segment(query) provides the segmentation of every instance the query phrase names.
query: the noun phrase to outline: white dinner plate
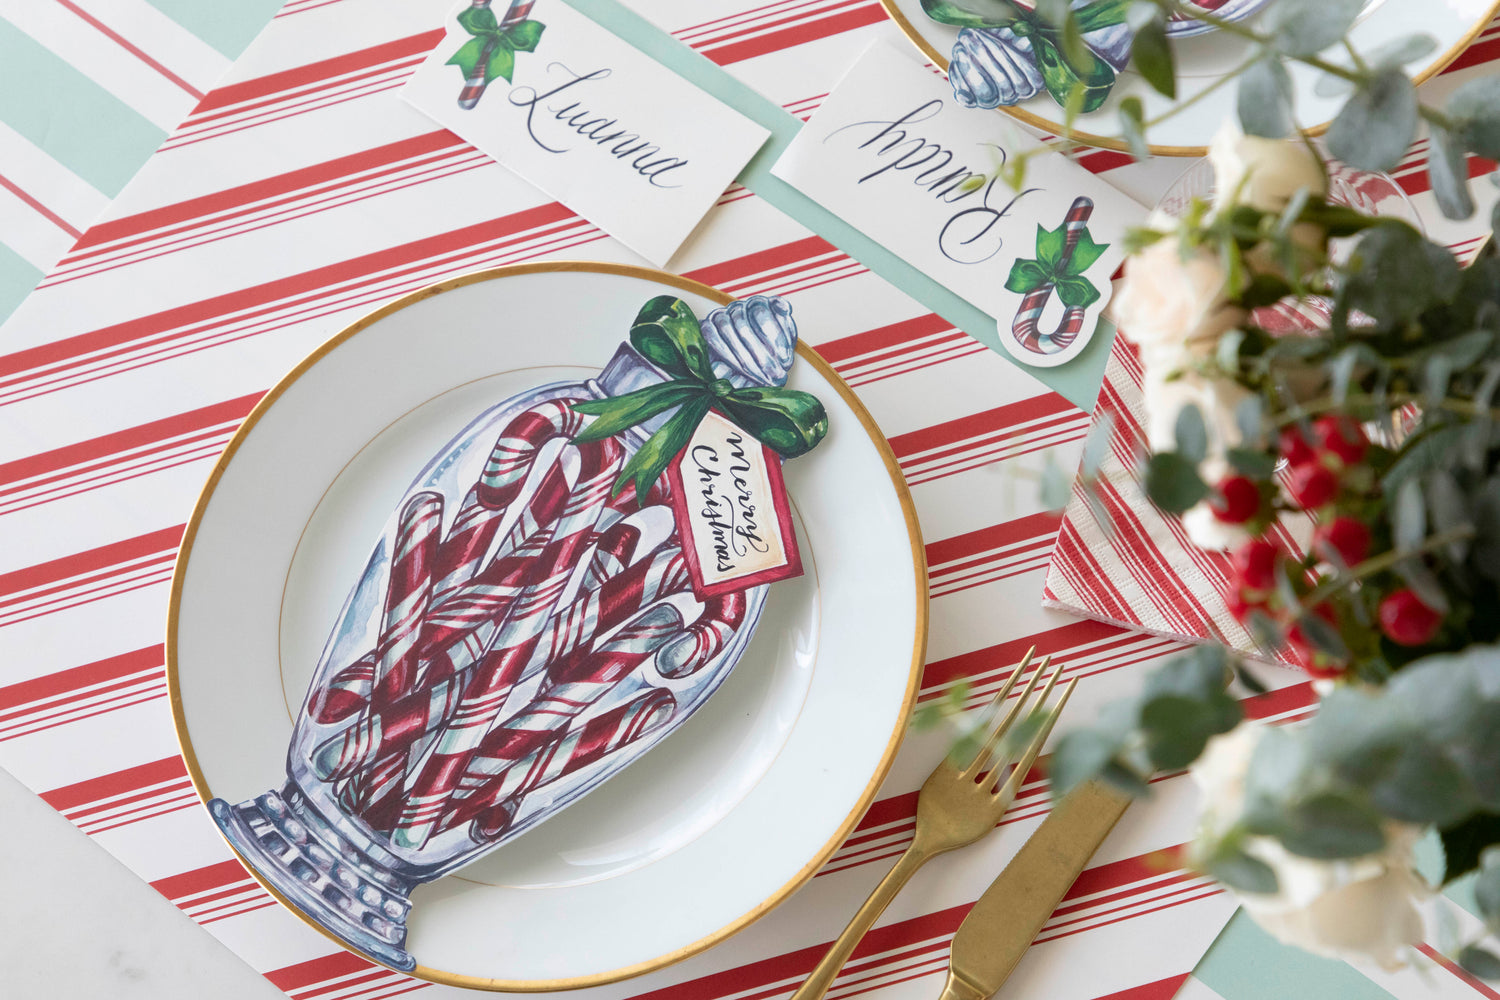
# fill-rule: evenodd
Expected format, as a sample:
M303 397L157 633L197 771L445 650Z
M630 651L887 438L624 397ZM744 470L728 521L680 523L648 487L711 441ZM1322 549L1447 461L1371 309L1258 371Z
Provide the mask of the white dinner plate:
M642 759L584 799L472 864L413 892L407 948L418 964L412 975L454 985L505 990L563 989L599 984L654 970L719 942L788 897L828 859L867 808L893 759L917 690L928 628L925 562L913 505L892 453L864 407L827 364L800 344L787 386L817 394L828 412L830 430L819 448L785 467L806 574L772 586L763 617L741 662L706 705ZM596 375L617 349L642 303L666 291L683 298L701 315L730 299L709 287L660 272L605 264L545 263L480 272L406 297L341 332L284 378L249 415L214 470L186 532L174 580L166 666L179 739L198 794L237 802L283 785L289 736L323 645L383 526L417 471L480 412L530 386Z
M1149 129L1150 151L1155 155L1202 156L1223 121L1236 119L1236 86L1230 83L1204 95L1226 71L1242 65L1253 56L1252 43L1216 30L1185 36L1176 33L1170 40L1177 70L1177 99L1172 101L1152 89L1132 68L1120 73L1110 96L1100 108L1075 120L1074 135L1081 143L1120 150L1129 148L1121 137L1117 109L1122 99L1137 95L1143 102L1145 120L1151 120L1178 104L1186 106L1179 113ZM1437 42L1433 52L1405 68L1419 83L1438 73L1468 46L1500 8L1498 0L1368 0L1349 37L1358 52L1370 54L1385 44L1424 32ZM933 21L924 14L920 0L880 0L890 16L927 58L946 72L959 28ZM1298 119L1313 134L1321 134L1342 106L1347 95L1321 96L1313 90L1321 72L1299 64L1289 64ZM1055 135L1063 132L1062 109L1044 90L1034 98L1003 110L1024 122ZM1349 58L1341 47L1332 47L1321 56L1337 64L1348 64ZM1243 22L1254 26L1269 5L1258 9Z

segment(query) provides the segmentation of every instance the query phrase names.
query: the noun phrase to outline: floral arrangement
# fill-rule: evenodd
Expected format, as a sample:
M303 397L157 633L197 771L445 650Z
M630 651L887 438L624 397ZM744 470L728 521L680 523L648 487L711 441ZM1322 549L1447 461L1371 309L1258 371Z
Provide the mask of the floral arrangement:
M1240 127L1224 130L1211 148L1217 195L1136 234L1114 310L1122 332L1140 348L1149 443L1141 477L1151 500L1204 547L1229 550L1228 608L1255 640L1257 657L1212 644L1169 662L1146 679L1136 697L1108 707L1094 724L1065 733L1054 754L1051 777L1059 793L1091 777L1143 795L1151 774L1189 768L1203 789L1201 824L1191 860L1238 894L1247 912L1280 939L1327 955L1399 966L1425 936L1417 903L1437 888L1418 874L1414 850L1423 837L1442 841L1442 885L1467 876L1488 931L1500 934L1500 401L1500 256L1491 244L1466 267L1412 226L1331 203L1323 158L1296 126L1285 64L1311 64L1349 95L1326 138L1332 156L1364 171L1391 169L1425 123L1433 191L1446 216L1473 214L1467 155L1500 156L1500 78L1470 81L1438 109L1422 104L1401 65L1427 50L1419 37L1383 53L1359 53L1342 40L1362 6L1359 0L1278 0L1258 22L1220 26L1255 42L1255 57L1238 71ZM1278 658L1305 664L1322 698L1316 716L1303 726L1278 728L1246 722L1232 683L1261 692L1248 662ZM1129 6L1139 70L1170 97L1174 70L1161 33L1182 4L1139 0ZM1460 963L1477 976L1500 980L1500 950L1480 939L1451 942ZM1121 103L1128 136L1145 147L1139 107ZM1074 35L1067 3L1048 4L1061 39ZM1085 449L1084 492L1103 447L1093 440ZM1346 60L1327 58L1341 44Z

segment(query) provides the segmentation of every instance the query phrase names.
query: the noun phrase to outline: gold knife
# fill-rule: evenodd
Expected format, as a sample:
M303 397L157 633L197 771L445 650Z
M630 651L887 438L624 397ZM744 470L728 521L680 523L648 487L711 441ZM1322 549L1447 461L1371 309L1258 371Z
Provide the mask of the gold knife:
M950 970L940 1000L987 1000L998 991L1130 802L1130 797L1099 782L1087 782L1070 791L1055 807L969 912L952 941Z

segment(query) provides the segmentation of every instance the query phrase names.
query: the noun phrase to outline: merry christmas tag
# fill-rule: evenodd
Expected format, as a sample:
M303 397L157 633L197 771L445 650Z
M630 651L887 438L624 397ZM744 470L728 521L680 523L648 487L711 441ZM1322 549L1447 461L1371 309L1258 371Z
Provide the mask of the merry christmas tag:
M781 470L781 456L719 413L709 410L686 447L667 469L678 530L686 541L684 553L697 596L702 597L800 576L802 568Z

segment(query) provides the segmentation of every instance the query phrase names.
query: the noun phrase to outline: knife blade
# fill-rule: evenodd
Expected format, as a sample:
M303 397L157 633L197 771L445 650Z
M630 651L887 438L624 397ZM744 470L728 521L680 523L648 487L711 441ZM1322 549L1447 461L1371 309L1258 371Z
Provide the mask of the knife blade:
M1099 782L1086 782L1065 795L971 909L953 939L949 974L941 1000L986 1000L999 990L1086 864L1127 807L1131 798Z

